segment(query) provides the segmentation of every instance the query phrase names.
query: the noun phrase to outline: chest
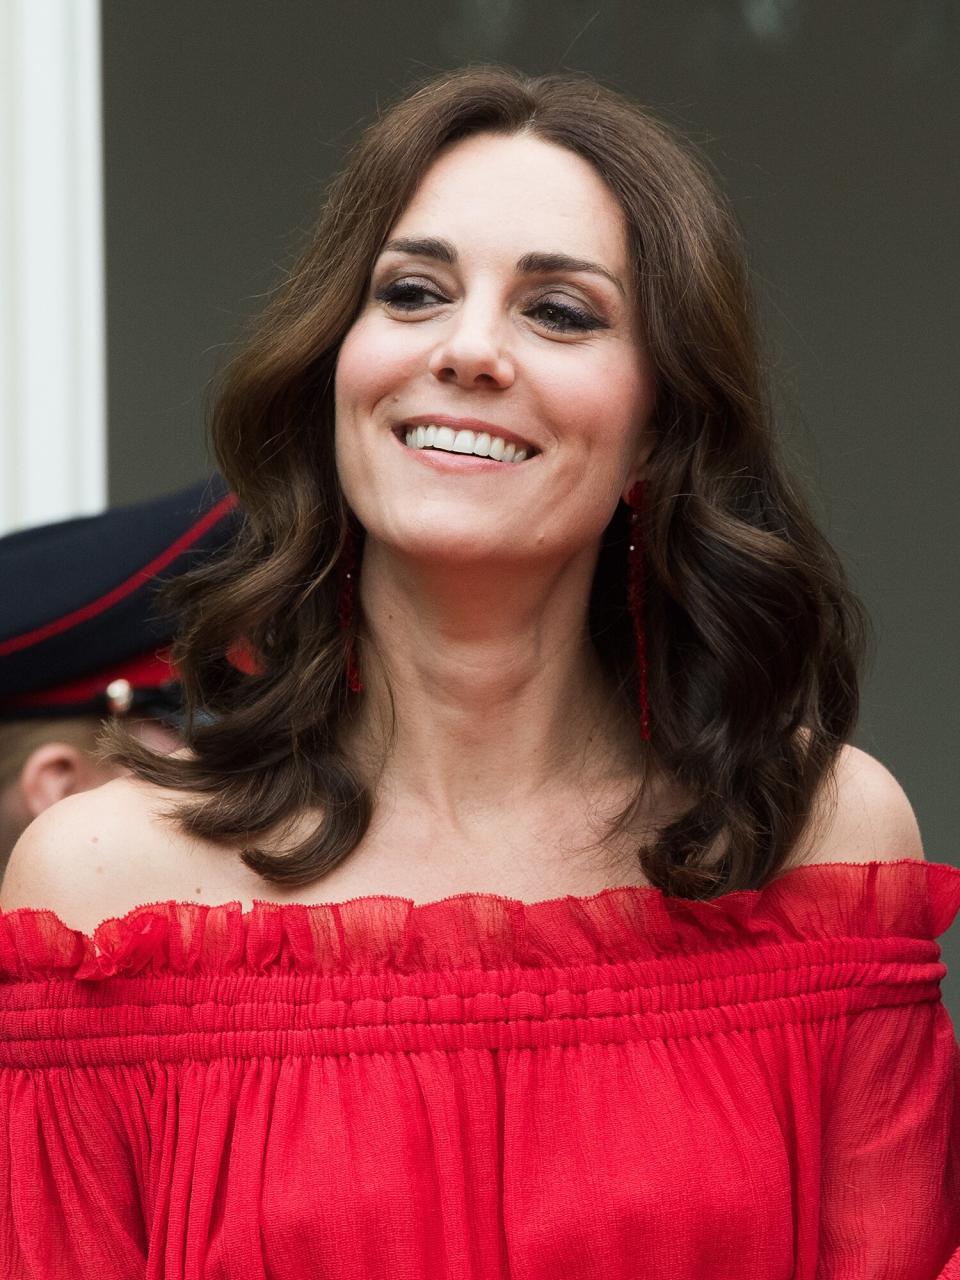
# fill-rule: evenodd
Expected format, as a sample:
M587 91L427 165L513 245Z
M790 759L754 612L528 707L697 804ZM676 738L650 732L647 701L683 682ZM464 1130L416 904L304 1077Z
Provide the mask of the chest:
M331 902L366 896L385 895L407 897L419 904L465 893L485 893L532 901L568 895L587 896L613 886L647 883L639 869L634 839L626 837L607 846L597 846L597 833L588 825L559 821L553 825L501 824L479 835L404 822L374 826L342 862L309 886L289 893L258 879L259 895L280 901Z
M455 820L435 814L410 798L377 804L368 829L340 862L305 885L292 887L264 878L241 861L242 846L192 840L169 823L152 822L150 856L138 861L131 889L135 902L173 900L209 903L240 901L247 910L255 900L306 905L382 895L407 898L418 904L463 894L492 894L530 902L567 896L587 897L613 887L648 885L640 866L639 852L689 801L660 782L649 783L628 825L611 833L611 822L637 794L637 779L625 778L588 792L559 789L526 806L507 804ZM281 831L256 835L256 846L280 855L316 831L323 814L307 809Z

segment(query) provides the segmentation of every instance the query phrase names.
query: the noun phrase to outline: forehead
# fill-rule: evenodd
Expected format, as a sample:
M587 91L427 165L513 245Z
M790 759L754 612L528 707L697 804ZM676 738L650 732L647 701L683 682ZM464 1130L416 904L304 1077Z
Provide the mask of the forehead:
M533 136L478 134L448 146L432 163L390 235L434 235L454 241L460 253L498 249L513 260L529 251L547 250L597 260L624 276L627 269L627 232L620 205L601 177L588 162L569 150Z

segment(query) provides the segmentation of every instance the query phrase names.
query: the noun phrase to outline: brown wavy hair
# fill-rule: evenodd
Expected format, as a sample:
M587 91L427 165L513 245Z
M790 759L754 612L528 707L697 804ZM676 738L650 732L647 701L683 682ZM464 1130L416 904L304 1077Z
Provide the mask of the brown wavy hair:
M731 890L760 887L784 867L858 718L860 673L872 635L869 617L776 451L746 263L737 222L705 163L679 135L622 95L579 73L529 77L508 66L477 66L434 77L384 113L363 133L331 186L309 245L224 373L210 422L215 455L246 516L232 551L171 586L167 600L183 617L173 656L182 670L192 757L161 757L114 733L113 753L143 780L195 793L172 810L184 831L241 846L241 860L269 881L291 887L311 884L349 856L370 824L375 791L347 761L337 735L351 709L338 607L338 571L350 522L362 553L362 532L342 496L334 461L333 375L340 345L361 307L380 248L440 148L473 133L530 134L572 151L592 165L616 197L626 219L640 313L657 380L642 536L647 556L645 594L652 738L641 750L693 803L637 851L637 869L653 886L676 896L711 898ZM590 633L629 713L636 718L638 669L626 597L626 506L620 503L603 536L590 599ZM257 835L293 822L309 808L321 814L314 829L273 853L257 847ZM227 657L240 636L257 656L260 670L245 675ZM620 833L638 810L643 787L607 830ZM366 639L361 618L356 630L361 657Z

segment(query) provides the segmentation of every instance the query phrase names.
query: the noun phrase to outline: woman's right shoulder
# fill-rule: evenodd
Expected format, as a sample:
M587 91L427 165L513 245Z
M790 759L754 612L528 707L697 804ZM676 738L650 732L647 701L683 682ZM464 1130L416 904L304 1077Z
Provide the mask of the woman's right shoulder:
M187 798L125 775L94 789L65 797L40 814L24 831L10 855L0 891L0 910L11 911L21 907L52 910L69 926L89 933L103 920L123 913L137 903L165 900L169 895L172 863L181 863L193 843L171 823L168 816L177 801Z

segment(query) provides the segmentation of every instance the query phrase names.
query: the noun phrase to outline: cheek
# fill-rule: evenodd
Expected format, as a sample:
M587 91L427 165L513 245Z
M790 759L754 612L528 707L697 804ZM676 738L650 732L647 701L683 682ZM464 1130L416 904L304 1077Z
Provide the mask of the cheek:
M334 449L337 474L348 505L368 527L367 497L379 487L377 437L399 399L402 388L417 371L410 358L409 343L403 345L397 333L374 317L360 318L348 332L341 345L334 374Z
M635 351L617 349L596 353L598 358L565 368L564 373L544 383L551 400L553 419L559 423L566 423L571 433L584 435L588 446L597 446L608 452L621 441L625 452L629 452L650 415L654 399L654 381L645 361L638 358Z
M337 409L348 414L370 409L386 396L390 395L409 374L415 361L409 340L404 344L400 333L383 327L375 317L367 320L360 318L344 338L337 361L335 375L335 397Z

